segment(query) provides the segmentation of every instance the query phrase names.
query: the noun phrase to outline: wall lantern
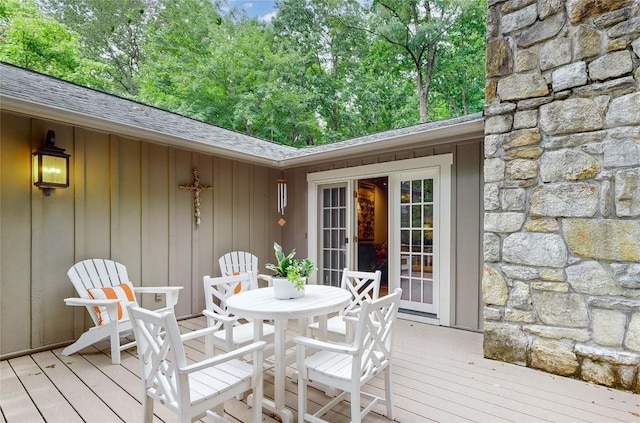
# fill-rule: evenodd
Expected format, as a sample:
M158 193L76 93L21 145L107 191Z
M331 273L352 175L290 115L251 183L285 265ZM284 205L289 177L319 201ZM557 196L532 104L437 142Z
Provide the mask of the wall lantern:
M67 188L69 185L69 155L63 152L66 150L55 146L55 131L49 130L46 136L45 145L41 147L36 151L32 155L33 160L32 164L34 185L44 190L45 195L49 197L51 189L60 188Z

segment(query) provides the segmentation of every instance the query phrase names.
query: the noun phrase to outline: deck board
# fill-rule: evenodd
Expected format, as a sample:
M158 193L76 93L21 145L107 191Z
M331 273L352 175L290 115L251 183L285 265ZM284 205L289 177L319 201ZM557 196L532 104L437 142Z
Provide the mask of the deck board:
M92 391L88 389L84 381L76 376L71 369L68 368L64 361L67 357L60 357L60 350L44 352L32 355L34 360L57 388L68 403L84 421L94 421L107 420L116 421L119 419L116 413L112 410L103 402Z
M417 422L556 422L560 423L581 422L605 423L612 422L640 423L640 396L511 364L488 360L482 357L482 334L399 320L394 341L394 357L393 380L396 421L408 423ZM0 362L0 423L36 422L111 421L137 422L141 417L139 363L134 349L122 353L122 365L114 366L110 362L108 341L68 357L62 356L60 348ZM225 403L225 418L237 423L250 421L251 410L245 401L232 400ZM297 385L293 380L295 366L287 368L285 404L297 415ZM345 423L349 421L349 403L344 401L324 417L332 423ZM185 350L190 361L204 358L204 343L197 339L187 341ZM155 404L153 422L176 422L175 415L160 404ZM309 410L316 410L328 400L322 391L309 389ZM202 317L180 321L181 330L185 332L205 327L207 321ZM379 405L364 420L368 423L388 422L385 407ZM273 372L267 371L264 378L264 396L273 397ZM376 377L365 391L381 394L384 386L382 377ZM278 421L271 415L263 414L263 423L274 423ZM290 325L289 334L295 334L295 325ZM207 417L202 422L211 422Z
M71 406L65 399L52 382L34 360L32 356L24 356L12 360L12 367L44 420L49 422L53 419L59 419L71 423L83 421Z
M0 405L2 409L2 413L0 413L5 421L19 421L27 416L29 416L31 422L44 422L44 419L41 417L37 408L29 396L14 369L7 360L0 362Z

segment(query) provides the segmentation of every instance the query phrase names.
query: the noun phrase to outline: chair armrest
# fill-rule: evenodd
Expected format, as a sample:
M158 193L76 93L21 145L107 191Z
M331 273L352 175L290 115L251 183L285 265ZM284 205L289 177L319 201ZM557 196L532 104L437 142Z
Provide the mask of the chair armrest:
M124 301L119 299L96 299L74 298L65 298L64 301L66 305L75 306L95 307L97 306L101 307L105 307L106 312L111 322L117 322L118 318L117 305L120 303L124 303L125 306L131 302Z
M265 280L270 288L272 285L272 276L263 274L257 274L257 279Z
M163 286L161 287L134 287L134 292L137 293L158 293L177 292L183 289L183 287L179 286Z
M92 306L105 306L114 305L121 302L120 300L116 299L105 299L71 298L65 298L64 301L66 305L73 306L85 306L83 307Z
M340 344L331 343L315 339L302 336L297 336L293 338L293 342L298 345L302 345L318 349L320 349L332 352L348 354L355 355L358 351L358 349L350 345Z
M263 341L258 341L236 350L209 358L199 362L191 364L182 368L178 368L178 372L181 374L187 374L220 364L235 359L240 358L249 353L264 349L267 344ZM260 360L258 365L262 365L262 361Z
M189 340L208 335L208 334L216 332L216 329L211 327L207 327L209 328L205 328L188 332L183 334L181 334L181 339L183 342L187 340Z
M203 310L203 315L207 317L208 318L220 321L224 323L228 323L232 324L236 322L237 320L236 318L228 316L221 315L217 313L213 312L209 310Z
M344 316L356 316L356 318L361 310L361 307L357 307L345 312Z
M224 331L224 338L226 341L227 345L226 349L229 350L233 348L233 340L234 338L233 333L234 327L237 321L236 317L222 315L205 309L203 313L207 318L207 325L211 328L215 329L215 331Z
M184 288L180 286L164 286L162 287L134 287L134 293L145 294L165 294L165 307L169 308L173 308L177 304L178 300L179 291Z

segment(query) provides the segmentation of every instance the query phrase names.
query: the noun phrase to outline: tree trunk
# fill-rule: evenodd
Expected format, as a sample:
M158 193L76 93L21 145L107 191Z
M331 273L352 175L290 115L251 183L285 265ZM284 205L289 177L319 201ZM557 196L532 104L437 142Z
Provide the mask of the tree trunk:
M419 109L420 123L427 123L427 93L423 84L423 77L422 72L418 64L416 64L417 77L416 84L417 93L419 100Z

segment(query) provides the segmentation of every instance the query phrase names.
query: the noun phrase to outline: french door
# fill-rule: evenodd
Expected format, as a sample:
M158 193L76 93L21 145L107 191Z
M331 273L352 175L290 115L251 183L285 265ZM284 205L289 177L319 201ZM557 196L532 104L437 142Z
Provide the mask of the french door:
M317 265L319 269L315 283L339 286L343 267L356 268L358 256L357 240L358 234L356 192L359 180L388 177L387 201L382 202L388 213L388 230L387 267L389 293L398 287L402 288L401 311L404 318L448 326L450 322L451 281L451 169L454 157L450 154L434 156L307 174L309 190L308 201L308 248L309 256ZM376 216L381 215L377 210L370 214Z
M440 238L439 187L438 168L415 172L397 174L396 179L396 197L394 202L398 215L395 233L399 235L399 243L398 280L403 291L401 299L401 307L416 312L437 317L439 312L439 258L440 251L439 244Z

